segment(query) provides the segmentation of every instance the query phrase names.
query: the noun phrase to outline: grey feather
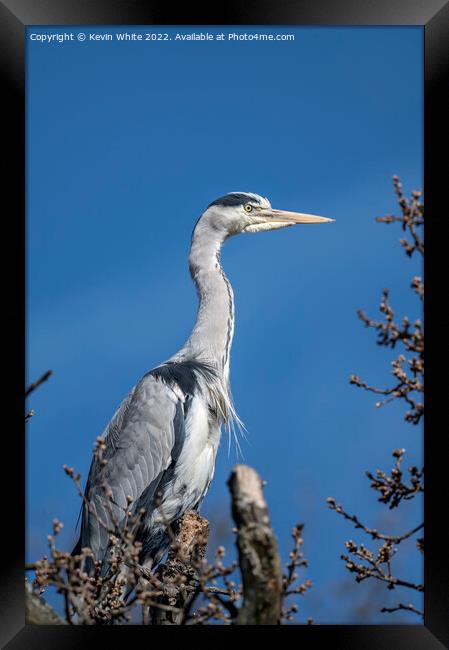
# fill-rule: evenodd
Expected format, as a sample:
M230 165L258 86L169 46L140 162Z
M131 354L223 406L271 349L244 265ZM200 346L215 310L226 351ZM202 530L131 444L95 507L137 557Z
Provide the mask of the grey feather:
M133 499L134 509L145 507L149 516L154 506L154 497L161 479L179 450L184 438L184 425L183 410L179 398L168 384L149 373L131 390L116 412L102 436L106 447L103 457L108 463L102 466L95 457L91 465L85 490L85 495L95 513L89 513L87 506L83 506L80 541L81 547L90 546L98 560L103 561L109 544L109 535L103 524L109 528L113 528L113 518L108 509L102 484L106 484L112 490L113 512L119 524L123 521L125 514L123 510L128 496Z

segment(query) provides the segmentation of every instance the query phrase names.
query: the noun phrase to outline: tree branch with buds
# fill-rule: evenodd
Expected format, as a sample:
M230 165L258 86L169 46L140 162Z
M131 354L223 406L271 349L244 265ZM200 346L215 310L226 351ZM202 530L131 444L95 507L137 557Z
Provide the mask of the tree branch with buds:
M108 572L102 575L100 562L96 561L90 548L83 548L75 555L59 550L55 543L64 524L54 518L52 534L48 536L49 555L25 568L36 573L34 579L27 587L28 609L33 622L43 624L52 617L61 624L107 625L128 623L136 607L140 607L142 623L156 625L203 625L214 620L224 624L276 624L292 620L298 609L295 604L284 608L284 599L303 594L312 586L308 579L296 587L297 569L308 567L301 551L303 526L299 523L293 530L294 547L283 575L275 535L271 527L267 505L263 496L261 479L252 468L238 464L233 470L228 483L231 494L239 562L224 565L225 548L217 548L213 564L205 559L210 523L194 511L189 511L172 526L167 523L171 542L166 562L151 570L139 564L140 542L135 538L144 512L131 514L131 500L127 502L122 523L118 522L113 510L112 493L105 484L105 506L111 517L109 525L102 521L92 508L91 514L107 532L111 543ZM51 586L63 597L64 618L59 617L43 600L42 594ZM90 508L81 486L81 476L72 468L64 466L64 470L74 483L79 495ZM100 438L96 444L94 452L96 462L102 462L103 445ZM241 574L242 584L232 577L238 570ZM124 599L124 592L132 595Z
M424 333L421 319L415 319L412 324L406 315L398 323L389 299L389 291L384 288L380 305L383 321L368 318L363 310L358 310L358 315L365 326L377 331L377 344L391 349L401 348L400 354L391 362L394 385L388 388L379 388L371 386L357 375L351 375L350 384L387 398L376 403L377 408L396 399L408 405L404 420L415 425L419 424L424 415ZM348 539L345 545L349 553L340 555L349 571L355 575L356 583L371 578L386 583L388 589L403 587L419 592L424 590L423 585L406 579L394 576L392 566L393 558L398 551L398 545L412 538L425 527L423 523L400 535L390 535L364 525L356 515L351 515L330 496L327 500L329 508L353 524L356 529L360 529L373 540L379 540L383 543L375 552ZM402 465L405 449L394 449L393 454L394 466L388 473L380 469L366 472L371 487L378 495L378 501L393 509L398 508L403 502L412 500L424 492L424 470L413 465L408 467L406 478ZM424 243L422 239L422 229L424 222L424 205L421 191L412 191L410 200L405 197L398 176L393 176L393 183L399 206L400 216L387 215L376 219L380 223L399 223L406 236L400 239L400 243L408 257L424 254ZM411 604L407 605L401 603L394 608L383 607L380 612L393 613L399 611L407 611L422 617L423 612ZM420 276L414 276L409 286L422 303L424 297L424 284ZM420 536L415 543L419 552L424 553L424 539Z

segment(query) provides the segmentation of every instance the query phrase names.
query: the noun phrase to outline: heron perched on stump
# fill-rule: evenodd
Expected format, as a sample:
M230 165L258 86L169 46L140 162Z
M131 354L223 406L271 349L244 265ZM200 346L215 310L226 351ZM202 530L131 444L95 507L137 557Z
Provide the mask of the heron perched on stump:
M174 524L186 511L198 508L208 490L213 475L222 426L232 429L233 424L239 423L232 401L229 378L230 354L234 329L234 304L232 287L220 264L220 249L224 242L234 235L274 230L299 224L327 223L334 220L318 216L274 209L268 200L254 193L232 192L211 202L198 220L193 230L189 258L190 273L197 289L199 304L196 321L192 333L181 349L167 360L144 375L126 396L101 436L103 447L103 462L94 456L87 479L79 540L72 553L77 553L84 547L90 547L96 559L102 563L102 574L106 573L110 541L108 532L99 520L112 527L112 519L123 521L128 503L133 513L146 512L137 535L141 544L140 562L148 566L160 562L170 542L166 524ZM106 504L104 484L108 485L111 502Z

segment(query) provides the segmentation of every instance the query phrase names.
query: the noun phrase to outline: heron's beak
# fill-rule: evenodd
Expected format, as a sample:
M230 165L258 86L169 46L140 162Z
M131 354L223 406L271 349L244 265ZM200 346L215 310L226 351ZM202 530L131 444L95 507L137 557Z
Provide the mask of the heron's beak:
M255 233L265 231L275 230L299 224L307 224L333 222L334 219L313 215L301 213L279 210L268 208L263 208L255 212L254 220L244 227L244 232Z
M329 218L308 214L287 211L272 209L270 211L270 221L272 222L290 224L311 224L320 223L333 222L336 220Z

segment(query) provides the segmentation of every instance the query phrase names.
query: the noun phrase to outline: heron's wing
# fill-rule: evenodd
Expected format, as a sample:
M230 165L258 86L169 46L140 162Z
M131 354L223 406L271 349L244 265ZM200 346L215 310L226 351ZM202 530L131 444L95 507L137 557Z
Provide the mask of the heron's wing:
M95 456L92 462L85 491L91 510L85 504L83 508L80 542L82 546L90 546L98 560L103 560L109 544L109 535L106 527L114 528L114 520L119 524L123 519L128 496L149 512L153 506L154 497L162 477L179 452L185 436L184 423L183 394L161 379L149 373L132 389L115 414L101 437L106 446L102 456L108 463L102 464ZM105 483L111 490L113 504L108 505L104 489Z

